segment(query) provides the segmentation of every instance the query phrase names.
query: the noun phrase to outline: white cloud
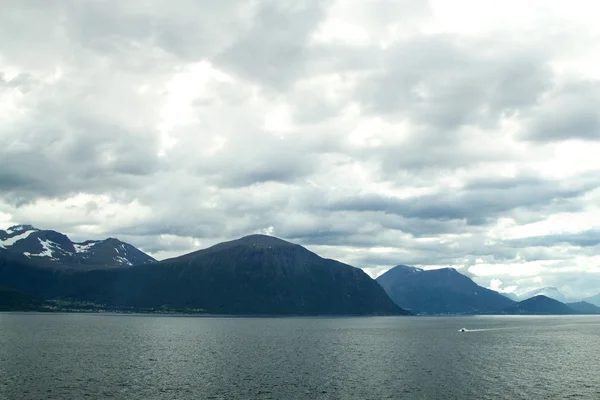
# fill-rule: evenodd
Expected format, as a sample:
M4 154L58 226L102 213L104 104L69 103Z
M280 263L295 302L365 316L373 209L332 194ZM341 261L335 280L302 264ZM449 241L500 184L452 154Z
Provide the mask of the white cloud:
M367 45L370 39L368 32L363 28L343 20L335 19L329 19L314 33L313 40L315 41L329 44L338 42L349 45Z
M229 84L233 84L233 78L213 67L210 62L202 61L184 67L173 76L165 86L166 97L160 113L160 122L157 128L160 134L160 146L159 155L164 156L177 142L177 134L176 129L187 124L191 124L197 122L193 107L193 101L205 95L206 86L213 80L217 82L224 82Z

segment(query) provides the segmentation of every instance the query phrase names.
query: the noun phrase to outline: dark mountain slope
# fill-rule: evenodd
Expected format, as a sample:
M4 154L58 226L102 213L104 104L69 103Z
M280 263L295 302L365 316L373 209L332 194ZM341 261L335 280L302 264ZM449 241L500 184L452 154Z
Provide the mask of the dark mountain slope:
M0 285L0 311L21 311L36 310L40 309L42 305L42 301L36 297L21 293L5 286Z
M399 306L417 313L426 314L486 314L498 312L514 304L512 300L494 291L481 287L466 276L453 269L447 268L427 271L417 268L399 265L380 276L377 281L385 290L395 303Z
M28 294L38 296L45 299L52 298L61 293L54 288L61 282L65 282L69 272L64 270L44 267L23 255L10 252L4 249L0 249L0 285L5 285L18 291Z

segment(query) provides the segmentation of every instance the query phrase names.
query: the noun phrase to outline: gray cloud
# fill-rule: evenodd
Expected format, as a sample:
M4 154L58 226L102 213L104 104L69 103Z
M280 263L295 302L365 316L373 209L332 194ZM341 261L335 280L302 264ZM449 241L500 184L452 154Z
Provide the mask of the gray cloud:
M600 84L596 82L587 82L583 81L566 85L552 94L548 100L536 108L532 117L529 130L524 134L525 138L535 141L548 141L573 139L600 140L600 115L596 106L600 103Z
M144 130L128 128L87 112L77 113L81 106L74 102L64 102L60 107L49 102L42 101L28 112L31 119L22 123L18 132L8 132L8 145L0 150L0 186L8 197L20 199L40 196L59 197L78 192L99 193L134 187L143 184L143 177L151 175L156 170L158 161L156 156L157 148L156 141L146 139Z
M576 233L551 234L542 236L536 236L520 239L507 241L507 244L515 248L540 247L549 247L554 245L565 244L580 247L594 247L600 245L600 231L596 230L590 230Z
M260 84L264 87L269 87L273 88L290 86L304 71L304 67L308 60L307 45L311 34L324 16L324 12L329 1L297 3L269 1L259 4L252 18L252 26L241 35L239 39L226 48L217 58L217 62L226 69Z
M545 180L533 180L527 177L524 182L514 179L510 183L505 179L495 182L476 182L461 189L449 190L429 195L403 199L373 195L362 195L347 197L332 201L327 208L331 210L359 211L378 211L388 214L394 214L426 220L439 220L443 221L461 219L472 225L487 224L489 219L495 219L518 208L540 208L548 204L576 198L598 187L598 182L589 182L577 184Z
M472 123L487 124L494 123L503 115L534 104L539 96L551 87L551 72L546 63L547 59L543 53L532 48L525 49L494 43L493 39L473 41L458 40L455 36L435 35L412 38L393 47L386 51L382 61L382 69L366 82L362 89L367 105L374 113L405 114L418 121L446 131L451 131L462 125Z

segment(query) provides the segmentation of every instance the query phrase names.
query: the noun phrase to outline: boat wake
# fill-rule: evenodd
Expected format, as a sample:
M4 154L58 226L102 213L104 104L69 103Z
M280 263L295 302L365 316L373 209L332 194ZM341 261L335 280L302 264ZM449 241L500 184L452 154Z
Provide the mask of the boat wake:
M508 328L496 328L478 329L470 329L462 328L458 331L461 332L479 332L492 331L497 330L506 329Z

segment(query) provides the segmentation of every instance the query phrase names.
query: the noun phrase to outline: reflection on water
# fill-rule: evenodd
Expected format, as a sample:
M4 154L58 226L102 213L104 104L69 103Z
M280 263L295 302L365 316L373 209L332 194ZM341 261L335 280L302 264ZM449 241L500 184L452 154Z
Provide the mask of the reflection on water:
M113 398L133 399L332 398L353 399L484 398L600 398L597 357L600 352L600 317L495 317L439 318L382 317L362 318L210 318L71 314L0 314L0 398L14 399ZM468 332L458 332L463 326Z

